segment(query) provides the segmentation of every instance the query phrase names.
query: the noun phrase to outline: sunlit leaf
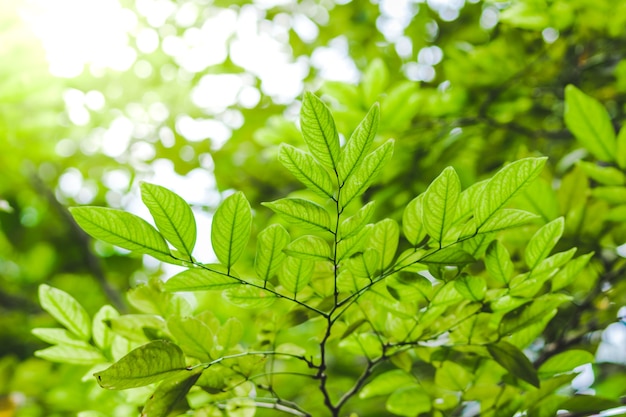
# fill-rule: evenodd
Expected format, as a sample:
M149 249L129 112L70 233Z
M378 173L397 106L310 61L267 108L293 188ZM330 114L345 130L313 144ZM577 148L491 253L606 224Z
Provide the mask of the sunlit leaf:
M360 229L359 233L350 237L346 239L342 239L337 243L336 258L338 261L342 260L347 257L349 257L362 250L366 243L370 234L374 228L373 225L368 225L364 228Z
M407 373L401 370L397 369L382 373L374 378L367 384L362 389L359 394L359 398L363 399L390 394L397 389L413 384L417 382L414 376Z
M577 162L577 165L593 180L601 184L609 186L615 186L624 185L626 182L626 175L617 168L609 166L603 166L582 160Z
M232 348L237 345L240 341L243 335L243 331L244 331L242 322L236 318L230 317L219 329L217 333L218 351L226 351Z
M119 210L101 207L73 207L69 210L80 227L95 238L131 251L150 255L162 261L173 263L180 263L171 256L169 248L163 236L152 226L138 216Z
M356 275L360 277L373 277L377 270L379 263L379 255L376 250L372 249L367 249L362 253L356 254L348 260L347 265L350 270Z
M145 386L186 371L185 359L182 350L174 344L163 340L157 340L135 349L105 370L94 374L98 382L103 388L119 390Z
M474 210L475 223L478 230L499 210L505 207L511 200L516 195L527 185L539 175L548 158L525 158L512 163L504 167L493 176L484 187L478 198Z
M106 349L110 347L115 336L106 324L105 321L114 318L119 317L119 313L116 309L109 305L105 305L94 315L93 320L93 328L92 326L93 340L97 346L102 349Z
M310 92L305 92L303 99L300 116L300 121L303 138L313 156L325 166L332 170L336 171L338 165L340 152L338 134L333 117L330 111L320 99Z
M274 224L269 226L260 232L257 237L257 248L255 260L255 271L258 277L264 281L271 279L276 273L286 256L283 250L290 241L289 234L284 227L278 224Z
M100 351L96 348L83 341L82 344L73 343L71 344L61 344L53 346L33 352L35 356L53 362L67 363L79 365L92 365L105 362L106 360Z
M360 85L363 96L363 102L368 103L376 101L379 95L383 93L388 85L389 81L389 71L386 66L384 60L378 57L371 61L364 71L362 80Z
M414 246L416 246L422 242L426 236L426 229L422 221L423 203L424 194L421 194L413 199L404 209L402 221L402 230L407 240Z
M539 218L538 215L523 210L511 209L502 209L497 212L488 219L479 230L482 233L495 232L520 226Z
M89 340L91 336L91 319L86 311L74 298L64 291L51 287L42 283L39 287L39 300L42 308L50 314L65 327L75 335L83 340Z
M201 268L194 268L186 270L172 277L166 281L164 285L166 290L171 291L195 291L220 290L240 285L239 281L231 277L235 275L233 270L229 271L223 265L215 264L209 264Z
M474 262L476 260L471 255L460 248L456 245L450 246L435 251L427 255L420 259L421 263L431 264L454 265L462 265Z
M615 154L618 165L621 169L626 169L626 129L623 125L619 132L617 137L616 148L616 154Z
M481 301L485 296L487 288L485 280L481 276L462 275L454 281L456 290L465 298L471 301Z
M352 175L348 178L340 192L340 196L339 200L341 207L346 207L352 200L366 191L380 171L389 160L393 153L393 147L394 141L390 139L364 158L362 163L356 168Z
M499 241L495 240L489 246L486 252L484 261L487 270L492 277L504 284L506 284L510 281L514 268L508 250Z
M211 233L211 240L214 251L219 261L229 269L233 265L243 252L250 236L252 218L250 206L243 193L237 192L225 199L215 212L212 222Z
M459 178L455 170L451 167L447 167L430 185L424 194L423 200L422 217L422 222L427 232L435 241L440 242L440 247L444 242L444 238L455 220L457 215L456 210L457 204L461 190L461 186Z
M215 345L214 335L210 328L198 318L192 317L186 317L172 316L167 321L167 325L170 332L174 337L180 347L186 354L202 360L207 360L211 359L211 348Z
M331 260L331 255L330 248L327 242L318 236L306 235L294 240L285 247L284 252L291 256L304 259L319 260Z
M285 198L270 202L261 203L281 216L291 223L296 224L310 228L325 231L330 231L331 223L331 217L327 210L321 206L313 202L307 200L296 198Z
M333 198L334 188L330 175L311 155L292 146L287 144L281 144L279 150L278 159L284 167L288 169L294 176L308 188L323 198Z
M601 160L609 162L615 160L616 148L616 141L615 132L608 112L600 102L584 93L573 85L567 85L565 89L565 102L566 104L564 118L566 125L580 143L584 146L595 156Z
M203 371L203 367L197 367L169 378L161 382L157 388L145 404L141 413L141 417L167 417L174 413L184 413L189 408L185 398L189 391L200 377Z
M502 341L497 343L487 345L487 349L492 358L512 375L523 380L536 387L539 387L539 381L537 373L529 359L525 356L523 352L513 345L507 342Z
M337 170L341 181L344 182L352 175L359 166L369 151L376 135L379 119L379 107L376 103L370 110L362 122L358 125L342 150L340 156L339 164Z
M524 255L527 266L531 269L535 268L538 264L548 256L562 235L564 230L564 217L560 217L540 228L533 236L527 244Z
M141 196L144 203L148 208L160 232L175 248L188 257L191 258L196 239L196 222L192 211L188 204L179 196L173 192L163 187L145 182L141 184Z
M472 380L472 376L469 371L462 366L446 359L436 371L435 378L435 382L438 386L455 391L462 391L466 389Z
M257 287L249 285L243 285L232 288L228 288L222 293L226 300L235 305L245 308L250 308L254 309L259 308L266 308L272 305L277 298L269 292Z
M369 236L368 247L375 250L379 255L379 264L377 269L383 270L391 264L396 254L399 240L399 226L393 219L385 219L375 224Z
M347 219L343 220L339 226L339 230L338 232L339 238L344 239L348 238L356 234L368 223L372 216L374 211L374 201L368 203L360 209L353 215Z
M594 355L587 351L575 349L559 353L551 357L540 366L538 370L539 376L543 378L551 377L555 375L568 372L572 372L575 368L581 365L593 362L594 360Z
M409 417L413 417L431 410L432 406L430 396L420 387L416 385L410 385L394 391L389 397L386 402L386 409L390 412L396 415Z

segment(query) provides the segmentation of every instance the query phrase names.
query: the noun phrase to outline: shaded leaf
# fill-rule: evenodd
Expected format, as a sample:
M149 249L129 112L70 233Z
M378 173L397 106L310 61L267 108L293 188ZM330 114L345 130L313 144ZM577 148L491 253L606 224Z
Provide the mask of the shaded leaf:
M413 386L403 387L393 392L386 401L386 409L393 414L401 416L412 417L419 415L421 413L430 411L432 406L430 396L420 387L416 385Z
M118 317L120 316L116 309L109 305L105 305L94 315L92 328L93 338L95 345L102 349L106 349L110 347L115 336L107 325L105 321Z
M144 203L148 208L152 216L159 231L176 249L189 258L191 258L196 239L196 222L192 211L189 205L179 196L173 192L163 187L145 182L141 184L141 196Z
M324 198L333 198L334 188L331 178L327 171L308 153L300 150L288 144L281 144L279 150L278 159L284 167L290 171L299 181L316 194Z
M339 143L338 134L333 117L326 105L317 97L313 94L305 91L303 99L300 116L300 121L303 138L313 156L325 166L332 170L336 171L339 159Z
M577 161L577 165L592 179L601 184L609 186L615 186L624 185L626 182L626 175L617 168L608 166L603 166L593 163L580 160L582 161Z
M523 380L536 387L539 387L539 380L536 372L530 360L525 356L523 352L513 345L507 342L502 341L497 343L487 345L487 350L492 358L512 375Z
M594 252L590 252L577 258L566 264L564 268L557 273L551 281L551 285L552 291L557 291L567 286L573 282L579 272L581 272L588 263L591 258L594 254Z
M42 283L39 287L39 300L42 308L50 314L65 327L75 335L83 340L89 340L91 336L91 319L86 311L74 298L64 291L51 287Z
M326 209L315 203L307 200L296 198L285 198L270 202L261 203L283 217L291 223L307 227L324 231L330 231L331 221L330 215Z
M219 261L229 269L233 265L243 252L250 236L252 218L250 205L242 192L236 192L225 199L215 212L212 222L211 233L211 240L214 251Z
M174 344L163 340L157 340L136 348L105 370L94 374L98 382L103 388L120 390L148 385L183 372L187 372L182 350Z
M189 409L185 399L186 395L200 377L204 369L201 367L197 367L178 374L161 382L157 388L145 404L141 413L141 417L167 417L174 413L183 413Z
M69 331L65 329L59 328L31 328L31 333L43 341L50 344L54 344L73 345L83 347L88 344L82 339L81 339Z
M454 362L446 360L442 364L436 371L435 378L435 382L438 386L455 391L463 391L468 387L472 380L472 375L462 366Z
M359 393L359 398L364 399L377 396L388 395L397 389L413 384L417 382L414 376L398 369L388 371L376 376L367 384L363 388Z

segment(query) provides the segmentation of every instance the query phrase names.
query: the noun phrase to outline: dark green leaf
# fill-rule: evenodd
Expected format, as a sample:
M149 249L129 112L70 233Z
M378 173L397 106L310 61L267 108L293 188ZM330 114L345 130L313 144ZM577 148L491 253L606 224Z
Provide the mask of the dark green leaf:
M284 167L288 169L294 176L308 188L323 198L333 198L334 188L331 178L328 173L311 155L292 146L282 143L279 149L278 159Z
M339 144L338 134L333 117L326 105L317 97L313 94L309 92L305 92L303 99L300 117L301 128L304 140L313 156L317 159L325 166L333 171L337 170L340 149Z
M502 341L495 344L491 344L487 345L488 351L492 358L512 375L527 382L535 387L539 387L539 380L537 376L537 373L532 364L522 351L513 345L507 342Z
M203 371L203 367L197 367L162 381L146 403L141 412L141 417L168 417L174 412L183 414L189 408L185 399L186 395L200 377Z
M310 228L325 231L330 231L331 223L331 217L327 210L321 206L313 202L307 200L296 198L285 198L270 202L261 203L283 217L291 223L296 224Z
M610 409L621 407L623 404L619 401L611 399L599 397L591 395L576 395L562 403L559 408L561 409L568 410L573 413L587 415L594 415ZM622 413L617 415L623 415Z
M250 236L252 218L250 206L242 192L237 192L226 198L216 211L212 220L211 235L211 240L214 251L219 261L229 269L233 265L243 252Z
M98 382L102 388L120 390L148 385L187 371L182 350L174 344L163 340L157 340L135 349L105 370L94 374Z

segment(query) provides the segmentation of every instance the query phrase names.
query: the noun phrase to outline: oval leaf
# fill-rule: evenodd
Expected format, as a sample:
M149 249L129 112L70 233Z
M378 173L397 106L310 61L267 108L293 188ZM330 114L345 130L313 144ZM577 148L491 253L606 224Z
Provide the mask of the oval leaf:
M226 198L216 211L213 218L211 232L211 240L214 251L219 261L229 269L233 265L243 252L250 236L252 219L251 210L249 203L242 192L237 192Z
M300 120L301 128L304 140L313 156L317 159L324 165L336 172L339 158L339 141L338 134L333 117L326 105L317 97L313 94L309 92L305 92L301 109Z
M283 226L277 224L273 224L266 228L257 235L257 248L255 260L255 270L258 277L264 281L266 281L273 277L285 258L286 254L282 251L290 241L290 236Z
M447 167L443 171L430 185L424 194L423 200L422 221L427 232L432 238L441 244L448 231L456 218L456 208L461 190L461 185L460 180L455 170L451 167Z
M507 342L502 341L496 344L491 344L487 345L488 351L492 358L512 375L525 381L538 388L539 386L539 380L536 372L530 360L525 356L523 352L513 345Z
M330 248L327 242L318 236L306 235L295 240L285 247L284 251L289 255L303 259L320 260L331 260Z
M301 182L312 191L324 198L333 198L334 188L331 178L327 171L309 154L290 145L285 144L281 144L279 149L278 160L287 169Z
M535 268L542 260L546 259L564 232L564 217L560 217L546 224L536 232L528 243L524 253L526 263L530 269Z
M224 266L217 264L211 264L201 268L195 268L184 271L172 277L165 282L164 286L167 291L196 291L219 290L240 285L240 282L235 278L232 270L228 271Z
M74 298L64 291L51 287L42 283L39 287L39 298L42 308L50 314L65 327L75 335L83 340L89 340L91 335L91 319L86 311Z
M202 367L198 367L179 374L165 380L161 383L147 401L141 413L141 417L166 417L174 414L182 414L189 409L185 399L186 395L200 377L204 369Z
M377 132L379 120L379 106L375 103L371 108L366 116L357 127L341 152L341 156L338 168L339 179L344 182L354 173L356 169L361 163L369 151Z
M285 198L270 202L261 203L283 217L291 223L307 227L324 231L330 231L331 217L327 210L315 203L307 200L296 198Z

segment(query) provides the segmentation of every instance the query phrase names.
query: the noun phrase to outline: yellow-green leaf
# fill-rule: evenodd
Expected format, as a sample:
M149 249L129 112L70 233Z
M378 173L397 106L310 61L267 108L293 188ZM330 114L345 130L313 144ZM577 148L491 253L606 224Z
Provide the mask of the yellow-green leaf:
M243 252L250 236L252 218L250 205L242 192L236 192L225 199L215 212L212 222L211 233L211 240L214 251L219 261L229 269L233 265Z

